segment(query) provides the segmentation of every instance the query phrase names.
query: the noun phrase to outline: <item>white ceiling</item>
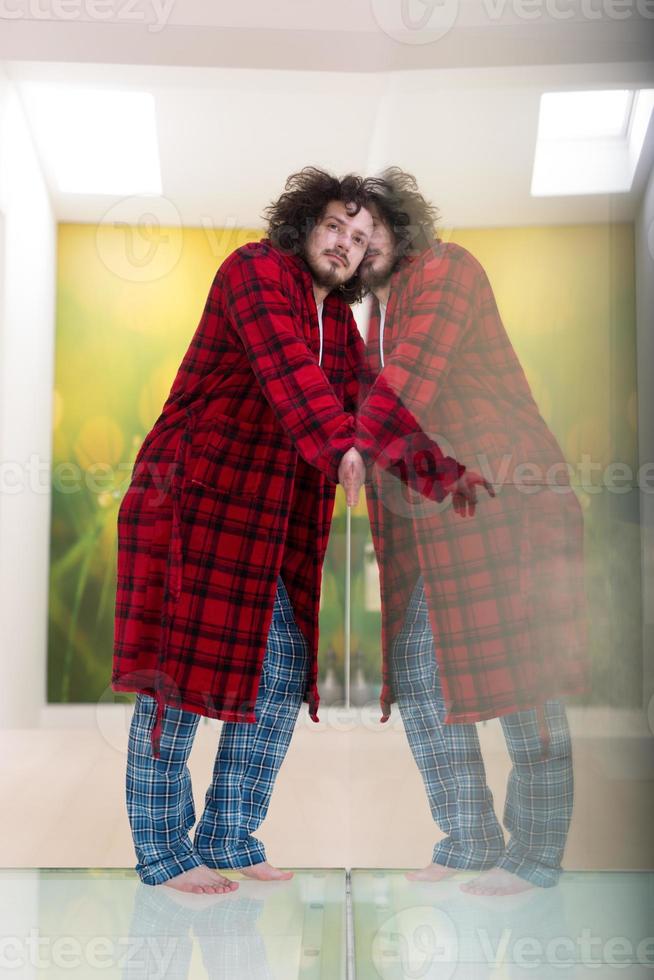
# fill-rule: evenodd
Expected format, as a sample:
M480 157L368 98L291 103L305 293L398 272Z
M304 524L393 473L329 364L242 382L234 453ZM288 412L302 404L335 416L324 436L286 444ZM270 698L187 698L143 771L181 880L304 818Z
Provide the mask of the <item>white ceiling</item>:
M136 221L147 211L154 211L163 223L260 226L262 209L281 191L286 175L309 163L335 171L372 173L391 163L415 173L424 193L439 207L445 227L578 223L632 219L654 156L654 124L651 128L630 194L531 199L529 194L540 96L544 90L654 86L654 65L642 47L654 28L653 20L587 20L536 22L513 18L507 5L503 17L491 20L487 11L503 9L498 0L483 0L486 5L460 0L457 21L442 38L425 42L419 31L391 37L395 27L381 1L320 3L292 0L209 5L198 0L175 0L164 28L150 31L167 0L142 2L140 23L88 21L86 0L79 0L79 18L73 22L24 18L0 22L0 59L21 93L59 220L96 222L118 206L122 219ZM60 194L51 182L50 148L37 127L24 82L41 81L149 91L155 96L164 194L164 200ZM304 62L321 39L313 70ZM206 39L216 41L211 62Z
M456 67L642 61L652 58L654 31L650 0L328 0L180 0L6 0L0 15L0 59L230 67L352 71L359 72Z

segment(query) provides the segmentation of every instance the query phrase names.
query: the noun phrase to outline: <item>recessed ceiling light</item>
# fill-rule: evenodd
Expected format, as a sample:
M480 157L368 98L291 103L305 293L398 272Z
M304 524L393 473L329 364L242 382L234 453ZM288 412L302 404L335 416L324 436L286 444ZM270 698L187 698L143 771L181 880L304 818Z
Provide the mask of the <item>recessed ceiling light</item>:
M154 97L149 92L99 89L27 83L22 86L30 114L47 149L47 153L58 190L64 193L122 195L160 195L162 191Z

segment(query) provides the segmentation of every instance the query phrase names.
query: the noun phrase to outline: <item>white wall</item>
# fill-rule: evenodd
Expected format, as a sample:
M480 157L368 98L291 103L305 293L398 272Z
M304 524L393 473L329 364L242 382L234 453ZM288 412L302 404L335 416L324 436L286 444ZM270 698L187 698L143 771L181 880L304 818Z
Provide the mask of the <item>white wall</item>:
M652 471L649 482L649 492L640 489L643 592L644 705L649 708L650 728L654 725L654 465L654 373L654 169L650 174L635 226L636 291L638 370L639 467L650 464Z
M46 663L51 440L55 306L56 226L47 190L17 93L0 64L0 309L0 728L37 727L46 694Z

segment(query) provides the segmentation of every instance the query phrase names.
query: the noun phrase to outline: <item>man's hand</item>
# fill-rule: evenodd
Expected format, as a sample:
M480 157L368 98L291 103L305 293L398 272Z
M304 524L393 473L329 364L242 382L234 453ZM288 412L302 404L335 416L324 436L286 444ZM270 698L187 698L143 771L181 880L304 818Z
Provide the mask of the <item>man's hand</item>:
M343 487L345 491L347 506L356 506L358 503L360 489L365 479L365 465L362 457L356 448L352 447L344 455L339 466L338 473L339 482Z
M495 497L495 491L492 485L479 474L473 471L466 470L451 488L453 509L462 517L474 515L477 501L476 486L483 486L490 496Z

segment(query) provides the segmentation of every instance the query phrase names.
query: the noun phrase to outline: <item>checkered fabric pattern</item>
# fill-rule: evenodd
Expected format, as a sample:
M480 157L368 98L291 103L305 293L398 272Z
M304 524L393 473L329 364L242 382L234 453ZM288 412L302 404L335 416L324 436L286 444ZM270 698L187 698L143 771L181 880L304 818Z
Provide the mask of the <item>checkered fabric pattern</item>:
M321 572L330 529L339 461L354 442L354 416L344 406L354 407L358 377L345 366L352 311L335 291L323 300L323 357L319 366L319 329L311 272L299 256L283 254L266 241L239 247L217 270L201 317L160 414L137 453L131 479L118 513L117 579L112 686L115 691L136 691L156 698L161 722L164 705L231 722L254 722L254 705L264 657L278 574L282 576L312 656L305 697L317 721L317 660ZM152 748L157 755L161 724L152 729Z
M121 980L187 980L197 974L195 964L200 958L206 977L215 980L235 980L244 976L251 980L275 980L269 964L266 943L259 924L265 909L265 900L241 889L229 895L229 900L202 901L178 903L179 893L168 888L136 888L128 938L133 941Z
M156 699L139 693L129 733L126 784L127 807L137 859L136 871L143 883L155 885L202 863L211 867L238 868L266 861L264 846L253 834L265 818L276 775L286 755L303 697L309 660L308 644L295 622L293 609L281 576L279 575L261 680L255 707L257 722L225 722L222 727L211 783L206 792L204 810L191 844L189 833L195 822L195 811L187 762L200 718L197 713L165 706L159 758L153 757L150 735L156 712Z
M387 402L380 387L358 426L354 414L368 383L364 345L351 312L337 289L324 298L322 348L311 272L301 256L285 254L266 240L241 246L226 259L216 273L203 312L158 419L141 444L117 519L117 576L111 689L154 696L159 706L151 742L157 756L164 705L234 722L252 722L278 574L283 576L298 626L307 640L311 657L305 696L313 720L318 721L319 606L323 563L329 536L340 460L356 442L369 467L392 467L407 452L426 448L415 417L395 401ZM411 483L420 491L426 483L439 501L463 468L429 442L432 465L426 478L416 474Z
M564 705L559 701L545 702L544 711L549 737L549 753L543 758L537 709L517 711L499 716L513 766L509 776L503 822L510 835L508 844L495 814L475 724L444 723L445 710L422 576L419 577L413 590L402 629L394 642L391 664L398 705L414 759L422 775L434 821L446 836L435 844L432 862L463 869L483 869L499 866L539 886L548 887L557 883L573 806L573 779L570 736Z
M438 242L411 260L404 261L392 275L383 336L383 368L379 351L380 305L374 300L366 340L367 372L376 378L370 390L364 384L357 414L358 429L365 432L384 418L389 429L401 410L415 418L418 429L469 470L479 472L495 486L495 498L480 490L476 514L461 520L448 497L441 503L410 479L399 479L390 468L375 468L366 495L373 542L379 566L382 618L382 712L386 718L395 699L389 677L389 660L394 640L401 627L417 572L423 574L434 633L438 638L440 681L447 710L446 722L470 723L526 709L566 695L590 693L591 681L585 585L583 511L572 486L562 449L543 418L503 322L486 272L470 252L453 242ZM429 471L420 438L397 440L404 468ZM384 455L392 454L393 440L385 442Z

